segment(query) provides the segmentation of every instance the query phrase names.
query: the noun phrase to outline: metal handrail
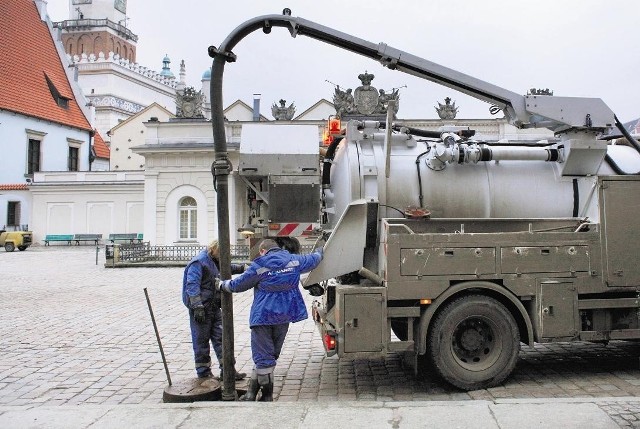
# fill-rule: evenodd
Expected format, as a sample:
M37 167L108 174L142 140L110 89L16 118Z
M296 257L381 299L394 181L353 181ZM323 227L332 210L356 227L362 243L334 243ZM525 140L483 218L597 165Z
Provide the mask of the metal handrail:
M167 262L176 263L187 263L201 251L207 248L202 245L182 245L152 246L147 243L134 243L132 244L107 244L105 254L107 260L111 260L115 258L115 249L117 245L118 253L117 262L128 263L143 263L147 262L158 263ZM250 258L250 247L247 245L230 245L231 259L234 261L248 261ZM301 246L301 253L309 253L313 250L313 246L308 245Z
M105 26L118 32L126 39L130 39L137 43L138 36L125 26L107 19L76 19L72 20L67 20L53 23L54 27L64 29L75 29L85 27L96 27Z

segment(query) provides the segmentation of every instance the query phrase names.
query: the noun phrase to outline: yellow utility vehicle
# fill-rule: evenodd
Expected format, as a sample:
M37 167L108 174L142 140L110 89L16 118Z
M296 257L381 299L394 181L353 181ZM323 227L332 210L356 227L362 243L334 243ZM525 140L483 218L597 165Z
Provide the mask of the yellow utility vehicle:
M25 250L32 244L32 240L33 234L31 231L10 231L0 230L0 246L4 246L5 250L8 252L13 252L17 248L21 251Z

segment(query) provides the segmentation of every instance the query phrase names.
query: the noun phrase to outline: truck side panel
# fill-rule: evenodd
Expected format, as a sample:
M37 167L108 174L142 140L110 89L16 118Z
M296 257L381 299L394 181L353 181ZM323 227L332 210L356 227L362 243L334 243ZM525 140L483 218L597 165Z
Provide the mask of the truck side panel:
M638 256L640 252L640 201L640 182L636 176L626 176L622 177L604 177L600 182L602 221L602 235L603 249L606 255L605 264L605 282L610 287L634 287L640 285L640 264L638 264Z

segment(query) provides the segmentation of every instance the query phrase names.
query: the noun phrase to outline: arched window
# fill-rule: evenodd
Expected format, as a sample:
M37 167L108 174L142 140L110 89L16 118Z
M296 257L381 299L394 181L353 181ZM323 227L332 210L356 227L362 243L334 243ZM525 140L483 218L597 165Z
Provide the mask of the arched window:
M77 55L81 56L83 53L87 53L85 51L85 42L87 46L89 45L89 41L88 37L84 36L80 36L77 43Z
M101 52L105 52L104 40L99 36L97 36L94 40L94 49L93 53L97 56Z
M197 203L193 197L185 197L180 201L179 208L179 239L197 239Z

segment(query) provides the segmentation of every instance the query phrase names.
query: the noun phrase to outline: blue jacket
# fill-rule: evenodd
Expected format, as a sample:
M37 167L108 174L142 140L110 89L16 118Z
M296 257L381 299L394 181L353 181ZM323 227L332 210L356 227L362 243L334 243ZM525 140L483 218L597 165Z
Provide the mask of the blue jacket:
M306 307L299 288L300 274L311 271L322 261L322 251L318 250L308 255L302 255L292 254L282 249L271 249L266 254L255 259L240 277L222 282L221 288L229 292L242 292L254 288L254 297L250 315L250 326L265 325L272 325L299 321L308 318Z
M191 308L189 301L189 297L195 297L199 296L205 306L215 300L219 301L218 291L216 292L213 282L214 278L220 278L220 273L216 261L210 257L206 249L200 252L192 259L184 270L183 279L182 299L185 306ZM231 270L233 274L243 273L243 265L231 264Z

